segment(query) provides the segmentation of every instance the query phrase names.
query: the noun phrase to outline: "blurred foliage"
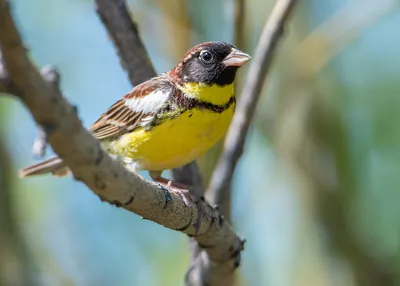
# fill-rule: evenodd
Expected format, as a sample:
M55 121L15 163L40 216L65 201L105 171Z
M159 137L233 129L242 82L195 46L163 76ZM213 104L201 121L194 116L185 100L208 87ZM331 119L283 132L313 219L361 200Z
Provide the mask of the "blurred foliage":
M399 4L394 0L375 1L359 0L301 1L290 24L285 30L285 39L276 55L274 70L267 81L243 155L234 177L231 214L234 225L247 241L237 285L319 285L399 285L400 263L400 178L397 174L400 167L400 132L397 124L400 120L400 60L398 28L400 21ZM103 203L82 185L72 180L46 177L21 181L17 177L17 168L33 162L30 151L35 132L35 126L26 110L13 98L0 96L1 131L0 192L0 285L183 285L183 277L189 262L188 245L186 237ZM62 88L69 100L78 105L84 123L87 127L111 104L131 88L121 68L113 47L95 13L92 1L84 0L14 0L14 15L37 65L55 64L62 73ZM146 45L158 71L162 72L171 68L191 45L205 40L222 40L236 43L239 47L252 54L263 26L275 1L255 0L184 0L162 1L130 0L129 5L138 23ZM220 144L199 161L207 182L221 150ZM246 70L240 72L237 90L241 89ZM14 284L4 282L3 273L13 276ZM9 273L10 267L19 271Z

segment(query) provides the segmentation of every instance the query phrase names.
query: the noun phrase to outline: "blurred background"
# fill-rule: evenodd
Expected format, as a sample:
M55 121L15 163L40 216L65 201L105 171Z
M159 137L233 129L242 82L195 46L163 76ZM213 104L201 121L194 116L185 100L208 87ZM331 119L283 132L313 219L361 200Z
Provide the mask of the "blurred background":
M247 239L242 266L238 272L236 285L306 286L313 285L400 285L400 108L400 3L396 0L369 1L365 0L303 0L295 9L275 58L273 69L266 82L243 156L235 173L232 198L232 219L236 230ZM0 285L90 285L183 285L183 278L189 263L188 241L187 237L104 203L83 185L70 178L57 179L49 176L20 180L17 175L18 169L36 161L31 152L32 143L36 134L35 124L26 109L15 98L0 96ZM131 88L114 49L96 13L93 0L12 0L14 15L32 58L38 66L53 65L60 70L62 90L70 102L77 105L84 125L89 127L102 112ZM172 68L190 46L206 40L219 40L233 42L244 51L253 54L259 35L275 1L267 0L129 0L129 5L157 71L162 72ZM221 149L218 145L199 161L205 181L209 180ZM238 87L241 90L248 67L241 71Z

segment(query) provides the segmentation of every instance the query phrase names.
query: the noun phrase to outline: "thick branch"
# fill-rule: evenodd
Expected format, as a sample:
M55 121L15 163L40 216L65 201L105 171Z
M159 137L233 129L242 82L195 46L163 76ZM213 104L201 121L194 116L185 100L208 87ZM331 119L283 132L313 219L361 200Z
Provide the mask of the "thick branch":
M197 233L194 225L198 222L199 212L195 205L190 208L186 207L181 198L156 184L147 181L135 174L128 172L119 162L114 160L102 150L98 141L85 130L76 114L76 109L65 100L58 89L45 81L37 70L28 59L19 34L12 19L7 0L0 0L0 46L3 54L5 66L18 91L17 95L29 110L37 123L43 127L46 132L49 144L70 168L75 178L83 182L104 201L123 208L171 229L180 231L194 237L204 248L211 260L216 264L237 265L237 254L243 249L243 241L232 231L219 212L203 201L198 203L203 210L203 218L199 224Z
M219 205L225 201L225 197L229 196L232 178L235 167L243 151L246 136L258 102L263 84L271 65L272 59L277 46L278 41L283 33L283 28L297 0L278 0L263 30L251 65L249 71L242 95L239 99L236 112L227 134L224 144L224 150L222 155L213 174L207 194L209 201Z

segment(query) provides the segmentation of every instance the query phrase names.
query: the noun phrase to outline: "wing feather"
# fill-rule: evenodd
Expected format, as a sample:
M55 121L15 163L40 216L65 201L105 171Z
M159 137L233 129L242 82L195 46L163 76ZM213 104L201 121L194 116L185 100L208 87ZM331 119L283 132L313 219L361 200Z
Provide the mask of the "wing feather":
M100 140L114 138L134 130L139 127L142 127L150 123L159 110L164 106L170 98L174 90L173 85L167 78L161 76L149 80L133 88L131 92L115 103L104 113L100 117L92 126L90 130L95 137Z

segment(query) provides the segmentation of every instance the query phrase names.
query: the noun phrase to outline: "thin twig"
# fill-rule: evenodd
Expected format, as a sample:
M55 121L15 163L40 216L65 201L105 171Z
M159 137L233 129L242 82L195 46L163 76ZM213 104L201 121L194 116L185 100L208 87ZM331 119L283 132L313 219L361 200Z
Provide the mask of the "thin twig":
M243 151L244 146L247 133L256 108L257 104L264 81L269 70L278 41L283 33L283 28L297 0L278 0L275 5L270 17L265 25L258 44L256 50L241 97L239 99L236 112L224 142L224 150L222 155L213 174L209 188L206 195L210 202L217 204L222 204L227 196L229 196L231 183L235 167Z

